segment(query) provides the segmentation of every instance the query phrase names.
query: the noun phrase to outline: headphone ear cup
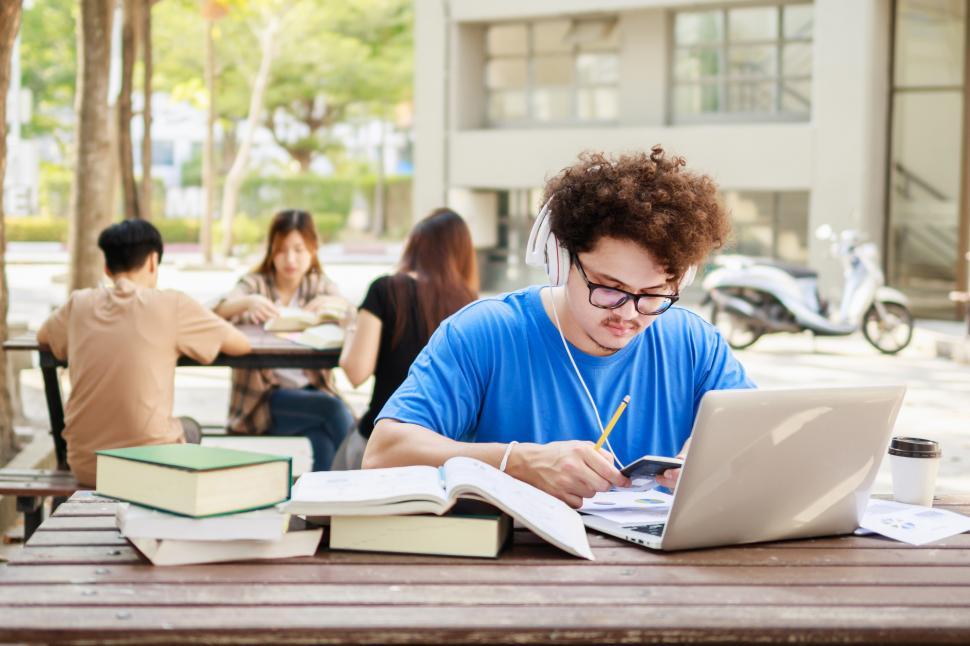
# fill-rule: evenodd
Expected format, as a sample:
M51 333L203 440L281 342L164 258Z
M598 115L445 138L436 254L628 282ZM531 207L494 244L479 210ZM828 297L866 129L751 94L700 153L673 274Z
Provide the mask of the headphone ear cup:
M546 242L546 270L549 280L550 285L556 287L564 285L566 282L571 264L571 258L569 253L559 242L555 235L550 232Z
M686 288L692 284L696 277L697 271L697 265L690 265L687 270L681 279L678 287L678 291L682 291Z

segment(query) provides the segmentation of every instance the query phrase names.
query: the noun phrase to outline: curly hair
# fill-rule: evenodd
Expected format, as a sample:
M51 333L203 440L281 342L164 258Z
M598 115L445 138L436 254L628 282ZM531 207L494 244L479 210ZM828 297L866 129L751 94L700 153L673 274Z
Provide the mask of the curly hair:
M652 148L650 154L641 153L609 157L602 153L583 152L578 163L565 169L546 184L544 200L550 200L550 228L564 247L573 255L591 250L603 236L630 240L643 247L675 282L682 277L690 266L698 264L712 251L725 243L730 230L727 211L719 199L717 186L709 176L684 170L685 160L677 156L666 156L662 147L658 145Z

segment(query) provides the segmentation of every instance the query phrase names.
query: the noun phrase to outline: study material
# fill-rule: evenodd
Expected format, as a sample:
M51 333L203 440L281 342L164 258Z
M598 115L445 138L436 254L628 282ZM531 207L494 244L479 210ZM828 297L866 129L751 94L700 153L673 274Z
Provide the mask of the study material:
M264 325L265 330L271 332L284 332L301 331L313 326L319 325L327 321L335 322L340 320L345 314L344 308L335 306L325 308L318 312L313 312L295 307L280 307L277 316L267 321Z
M853 533L859 525L863 509L858 501L867 500L906 391L903 386L867 386L848 388L764 389L709 391L702 397L691 434L691 444L668 513L636 507L612 511L582 512L587 527L651 549L675 550ZM646 500L662 492L636 492Z
M621 402L599 438L595 445L596 449L600 449L608 437L617 422L625 410L630 400L630 396L627 394Z
M301 436L249 435L219 433L215 434L203 434L199 443L203 446L223 447L231 449L284 456L290 456L292 460L292 475L294 479L306 472L312 470L313 455L312 446L308 438Z
M272 541L281 539L289 523L289 515L272 508L205 518L191 518L160 511L129 503L119 503L116 512L116 525L123 536L130 538L173 539L199 541L254 540Z
M168 444L97 451L96 488L99 494L186 516L199 517L245 511L271 506L289 499L292 466L290 457L190 444Z
M319 325L309 327L300 332L293 332L279 333L280 337L301 345L307 346L319 350L337 348L341 347L344 341L344 330L338 325L334 323L326 323Z
M915 545L921 545L944 539L954 535L970 531L970 517L947 510L924 506L907 504L886 500L870 499L860 524L861 528L893 539Z
M441 515L341 516L332 516L330 523L330 548L351 550L495 558L506 543L510 535L512 523L509 516L494 509L480 513L469 513L477 510L467 508ZM458 501L457 508L476 501Z
M614 489L606 492L599 492L591 498L585 499L583 504L579 511L585 514L594 515L618 523L649 523L664 522L669 514L673 497L669 494L658 491L650 491L646 492Z
M363 470L307 473L300 477L294 487L291 500L282 508L289 513L316 516L375 516L424 513L443 514L460 498L468 498L487 502L497 507L549 542L569 553L589 559L593 557L580 516L562 501L483 462L468 457L453 457L441 467L416 466Z
M127 538L137 549L156 566L165 566L293 557L302 556L311 556L315 554L320 542L323 530L317 529L290 531L284 533L280 539L273 541L243 540L215 541L201 541L170 539L136 538Z

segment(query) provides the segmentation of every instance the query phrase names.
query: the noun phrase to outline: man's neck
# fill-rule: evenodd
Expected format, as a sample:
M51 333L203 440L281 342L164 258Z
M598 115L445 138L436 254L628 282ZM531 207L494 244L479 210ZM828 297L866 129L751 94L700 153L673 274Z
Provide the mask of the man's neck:
M110 275L111 280L116 284L123 279L127 280L138 286L146 288L154 288L156 284L153 274L146 270L138 270L140 271L122 272Z

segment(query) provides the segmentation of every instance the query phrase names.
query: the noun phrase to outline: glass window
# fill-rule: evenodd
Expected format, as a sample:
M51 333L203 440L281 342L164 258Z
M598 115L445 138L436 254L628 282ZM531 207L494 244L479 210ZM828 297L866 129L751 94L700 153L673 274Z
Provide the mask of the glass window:
M778 7L751 7L745 8L729 9L728 14L729 36L730 41L737 43L756 41L777 40L778 20Z
M490 124L534 122L559 123L574 121L615 121L618 115L619 51L619 31L616 18L599 17L573 20L551 20L490 26L487 31L487 60L485 66L485 84L487 92L487 117Z
M525 25L514 24L494 25L489 27L486 34L486 51L491 56L524 55L528 53L528 33Z
M895 84L905 86L924 86L961 85L963 81L964 19L966 12L966 3L958 0L898 0L897 10L895 44Z
M151 157L153 166L170 166L174 164L174 145L173 141L157 140L151 144Z
M725 251L732 253L774 258L804 265L808 260L808 221L809 193L804 191L770 192L742 191L726 191L723 197L732 217L733 241Z
M809 119L811 100L813 5L803 2L704 10L686 10L675 14L673 26L674 49L672 63L671 114L674 121L717 120L721 114L730 114L732 120L778 118Z

